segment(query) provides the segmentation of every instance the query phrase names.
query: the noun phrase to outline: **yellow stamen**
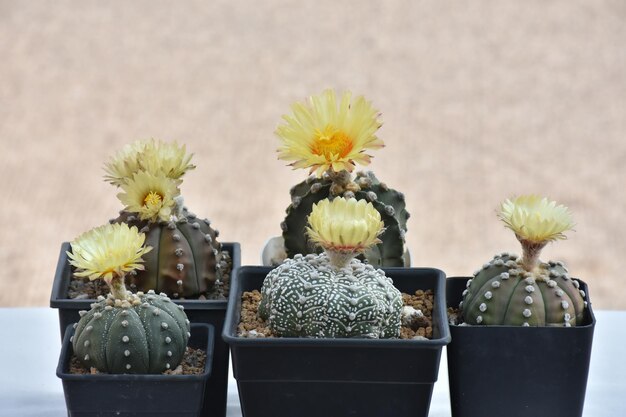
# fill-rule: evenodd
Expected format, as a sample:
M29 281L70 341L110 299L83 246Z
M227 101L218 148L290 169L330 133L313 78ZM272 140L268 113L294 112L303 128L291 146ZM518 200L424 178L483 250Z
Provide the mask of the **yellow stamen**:
M152 191L150 191L146 196L143 201L144 201L144 206L155 206L160 205L163 200L162 196L156 192Z
M350 153L353 148L353 142L348 135L341 131L336 129L330 125L327 125L322 131L318 130L315 131L315 137L311 146L311 152L316 155L324 156L326 159L330 160L333 156L343 158Z

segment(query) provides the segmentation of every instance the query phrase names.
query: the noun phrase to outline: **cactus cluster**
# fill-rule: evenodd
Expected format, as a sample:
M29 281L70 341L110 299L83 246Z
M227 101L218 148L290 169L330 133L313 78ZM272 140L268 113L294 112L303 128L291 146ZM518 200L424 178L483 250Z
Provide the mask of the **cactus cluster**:
M216 283L224 281L227 277L229 258L228 253L222 251L222 246L218 241L219 231L211 228L209 220L198 218L184 208L180 215L174 216L168 221L153 222L142 220L135 214L123 211L118 218L111 221L117 223L126 223L137 228L146 235L146 244L155 249L144 256L145 270L137 271L128 275L129 284L141 291L154 290L165 293L174 298L190 298L211 291Z
M75 355L86 368L94 367L101 372L112 373L161 373L167 370L176 368L183 358L190 334L190 323L181 306L177 306L164 294L157 294L152 290L147 293L139 292L124 300L115 299L110 293L107 297L99 297L98 301L92 304L90 311L80 311L81 319L75 326L75 333L72 337L72 344Z
M550 241L565 238L563 232L572 228L573 224L570 214L566 207L536 196L532 195L504 201L499 217L505 222L507 227L514 231L523 248L523 257L505 252L497 255L474 274L473 278L469 280L460 305L463 321L468 324L483 325L546 326L574 326L582 322L586 305L585 294L577 280L571 278L567 269L562 262L540 262L539 257L542 248Z
M410 214L406 211L404 195L379 181L372 172L357 172L355 181L350 181L349 173L345 172L341 175L323 175L320 179L312 176L290 189L291 203L286 211L287 215L281 226L287 257L293 257L296 253L308 254L317 252L315 246L307 237L305 230L308 216L311 212L313 205L326 198L333 198L338 196L371 202L373 206L380 214L386 228L380 243L371 247L360 258L367 259L370 264L377 266L408 266L409 262L405 253L405 244L406 224Z
M403 306L401 294L393 285L392 280L381 270L354 259L346 267L335 269L324 252L318 255L309 254L305 256L298 254L270 272L266 278L261 290L262 298L259 308L260 316L277 335L293 337L344 338L352 337L383 338L399 337L400 328L400 314Z

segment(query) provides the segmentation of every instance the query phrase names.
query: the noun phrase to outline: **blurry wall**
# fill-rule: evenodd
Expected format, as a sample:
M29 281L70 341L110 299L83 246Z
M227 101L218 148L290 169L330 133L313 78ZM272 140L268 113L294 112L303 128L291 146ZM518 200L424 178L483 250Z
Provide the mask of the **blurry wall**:
M0 206L0 306L47 305L60 244L109 219L121 208L114 188L102 181L104 161L125 144L136 139L153 137L186 143L198 168L187 175L181 189L188 205L199 215L208 216L221 232L222 241L241 241L244 264L257 264L265 239L279 233L290 186L306 177L305 171L293 171L275 158L278 141L272 133L291 103L331 87L366 95L383 113L384 125L378 134L388 145L376 153L370 168L391 186L404 192L411 216L407 238L414 265L441 267L449 276L469 274L500 250L519 251L516 239L496 220L495 211L500 201L515 194L533 192L547 195L571 207L578 225L569 240L548 246L543 257L566 261L573 275L588 281L595 308L626 308L621 262L626 251L623 183L626 163L626 4L622 1L329 1L303 2L276 0L256 2L226 0L206 2L116 1L0 1Z

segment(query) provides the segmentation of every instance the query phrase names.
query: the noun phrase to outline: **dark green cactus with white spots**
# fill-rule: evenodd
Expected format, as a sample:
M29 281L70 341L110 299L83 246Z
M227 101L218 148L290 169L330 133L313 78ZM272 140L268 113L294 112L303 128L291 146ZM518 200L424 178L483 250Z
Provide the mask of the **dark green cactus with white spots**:
M531 273L522 267L522 259L508 253L503 253L496 256L475 273L473 278L469 280L460 305L464 322L469 324L484 325L545 326L574 326L582 322L586 304L584 291L581 290L578 281L570 277L566 268L561 262L539 263Z
M310 254L305 256L299 255L287 260L268 274L262 288L262 298L259 308L259 314L276 334L289 337L342 338L358 337L373 338L391 338L399 336L402 305L401 293L394 287L391 279L385 276L383 271L353 258L345 267L338 269L331 265L326 253L318 255Z
M227 253L222 251L222 245L216 240L220 232L210 227L210 220L198 218L184 209L181 215L167 222L153 223L141 220L133 213L121 212L119 217L111 222L123 222L136 227L146 235L145 245L155 248L144 256L145 271L134 271L127 276L127 282L133 288L142 291L153 289L175 298L193 298L213 289L215 283L224 279L227 263Z
M81 311L81 319L75 326L75 333L72 339L73 349L76 356L86 368L93 367L104 373L146 373L153 374L176 368L182 360L190 335L190 323L181 306L176 305L164 294L159 295L151 291L146 294L140 292L123 301L116 299L110 294L107 298L101 297L93 304L90 311Z
M377 266L408 266L408 262L405 258L405 234L407 230L406 222L410 216L405 207L404 195L379 181L372 172L358 172L354 182L360 189L355 191L337 185L326 175L321 178L311 177L290 189L291 203L287 210L287 216L281 225L287 256L291 258L297 254L307 254L321 252L308 239L305 232L308 216L311 212L313 204L317 203L326 198L332 199L337 196L369 201L380 214L386 228L384 233L380 237L382 242L368 249L361 258L367 259L370 264Z

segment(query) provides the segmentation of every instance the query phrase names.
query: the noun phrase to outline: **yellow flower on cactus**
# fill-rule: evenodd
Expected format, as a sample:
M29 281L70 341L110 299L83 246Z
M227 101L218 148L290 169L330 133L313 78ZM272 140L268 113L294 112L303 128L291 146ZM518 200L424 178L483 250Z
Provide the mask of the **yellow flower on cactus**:
M124 209L130 212L137 213L140 219L152 222L163 221L169 221L175 204L174 198L179 195L179 191L178 186L181 181L166 177L162 172L156 175L143 171L139 171L133 175L133 177L121 186L124 193L119 193L118 197L122 203L127 207Z
M179 146L176 141L168 143L152 139L146 146L140 161L142 169L153 174L162 173L169 178L178 179L184 175L189 170L195 169L195 165L189 163L194 154L186 155L186 145Z
M352 172L356 163L368 165L372 157L364 152L369 149L377 149L384 146L383 141L374 135L382 124L378 118L381 114L361 95L352 100L351 92L344 92L339 101L333 90L327 90L318 96L311 96L307 102L292 104L292 115L283 115L285 123L277 128L276 133L283 143L279 148L279 159L293 161L290 165L296 168L308 168L319 177L325 172L331 169L336 172L343 170Z
M112 158L105 166L106 175L105 179L114 185L121 186L132 178L135 173L142 170L150 173L154 175L163 174L169 178L178 179L184 175L186 171L193 169L196 166L190 163L193 154L187 155L185 145L180 146L176 141L169 143L152 140L139 140L127 145Z
M559 205L554 201L550 201L546 198L535 195L524 195L511 199L507 199L501 205L501 210L498 216L505 224L509 228L521 239L537 243L551 241L558 239L565 239L566 237L563 232L571 230L574 226L571 214L568 208L563 205Z
M149 246L144 248L145 235L139 232L135 226L131 227L124 223L109 224L92 229L82 234L71 242L71 252L67 252L70 264L77 268L75 275L82 277L87 277L91 280L102 278L109 284L114 276L122 277L127 273L135 269L143 270L144 268L142 256L153 249Z
M112 157L110 161L106 163L104 168L107 174L105 176L105 180L116 186L120 186L125 183L128 178L132 178L133 174L141 169L140 155L142 154L146 146L146 141L139 140L126 145Z
M313 205L312 211L308 218L307 232L310 239L325 249L346 252L362 252L372 245L380 242L378 236L384 231L384 224L379 213L370 202L364 200L348 199L337 197L331 202L327 198Z

